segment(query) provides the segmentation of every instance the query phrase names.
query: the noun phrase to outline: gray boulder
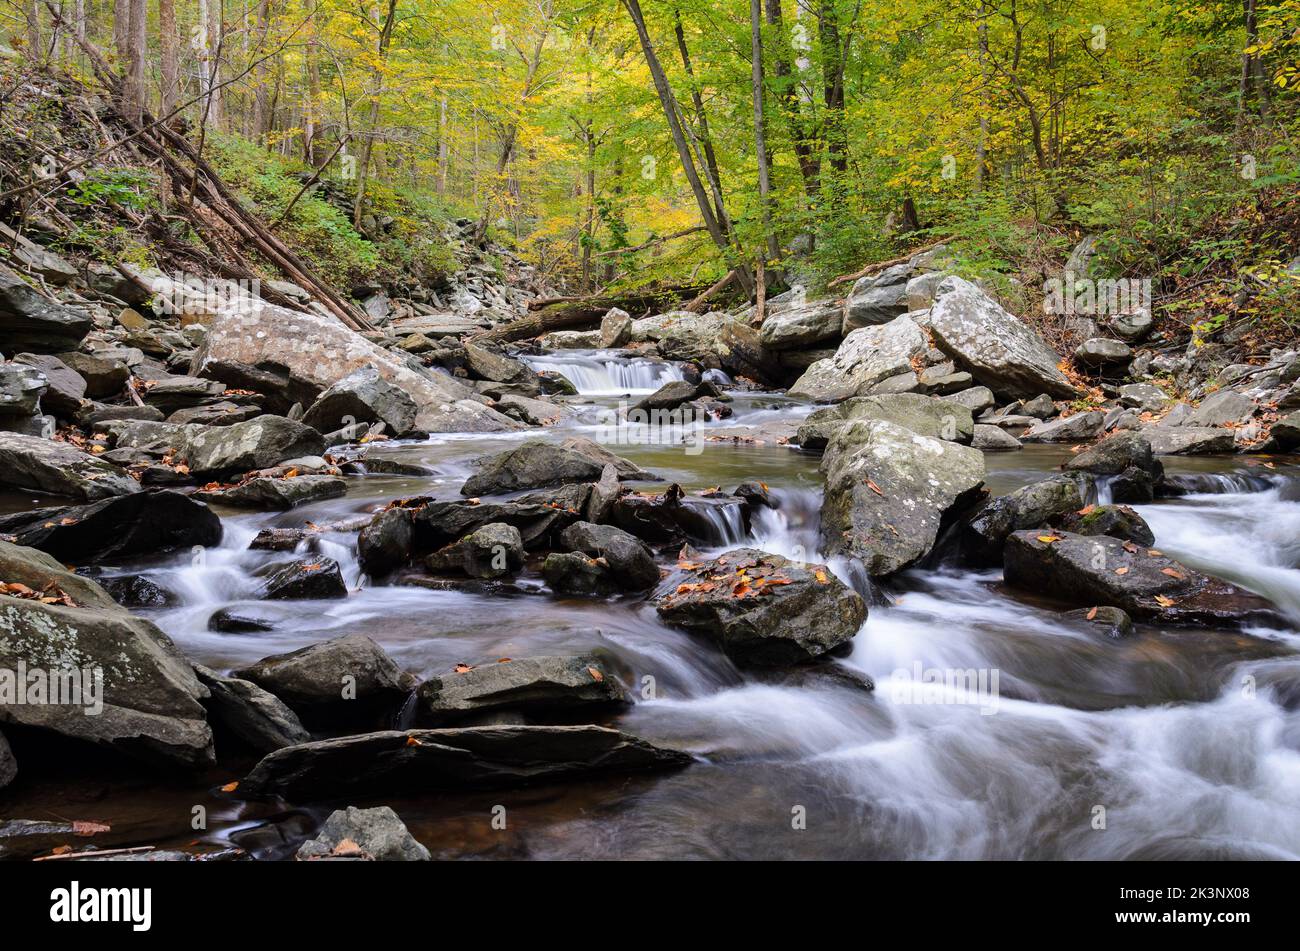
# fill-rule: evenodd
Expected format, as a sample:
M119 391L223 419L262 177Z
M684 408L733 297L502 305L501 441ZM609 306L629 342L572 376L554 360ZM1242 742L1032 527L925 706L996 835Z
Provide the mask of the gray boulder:
M571 440L559 445L540 440L531 440L511 449L476 460L479 471L462 485L461 494L468 496L492 495L525 489L594 482L600 478L607 462L613 461L618 468L620 479L636 479L650 477L632 463L605 451L591 451L595 444L587 440Z
M991 499L980 505L961 525L960 542L963 557L969 562L983 566L1001 565L1006 540L1013 532L1053 525L1084 507L1084 494L1076 477L1059 476L1024 486L1007 495Z
M413 398L399 387L383 378L375 367L362 367L352 372L323 391L318 399L305 413L301 422L325 434L355 423L384 423L388 433L398 437L414 429L418 408Z
M6 350L51 353L76 349L94 326L89 314L51 301L39 294L10 268L0 264L0 340Z
M1017 451L1024 448L1019 439L996 426L976 424L973 428L972 448L985 452Z
M414 532L412 510L394 506L377 513L366 527L361 530L358 539L358 559L361 569L373 577L380 578L405 565L411 558Z
M820 467L825 479L825 494L820 516L820 532L823 549L828 554L846 553L860 559L871 576L888 576L918 562L929 553L949 515L976 501L983 485L985 466L982 452L967 446L923 436L889 422L866 420L847 423L830 438Z
M303 844L294 855L297 861L307 861L358 858L374 861L429 861L429 851L415 839L394 811L388 806L361 809L350 806L330 815L315 838Z
M1151 384L1136 383L1120 387L1118 400L1120 405L1138 410L1140 412L1158 412L1170 403L1170 397L1160 388Z
M651 551L636 537L612 525L601 525L579 520L560 533L560 544L566 549L604 560L611 576L620 586L629 590L642 590L657 584L660 576Z
M908 311L908 282L911 269L906 263L890 267L878 275L860 278L854 285L844 304L842 332L845 336L852 331L867 326L887 323Z
M1159 425L1150 427L1144 431L1150 442L1154 452L1159 455L1191 455L1232 453L1236 447L1233 430L1210 427L1176 426Z
M57 356L25 353L16 355L14 361L33 367L45 377L48 387L41 399L40 405L43 412L54 414L62 418L72 418L86 403L86 381Z
M962 404L919 394L901 393L851 398L835 406L816 411L808 416L798 430L796 439L804 451L822 451L833 434L847 422L855 420L884 420L927 437L969 444L973 436L974 426L970 410Z
M1232 390L1220 390L1204 398L1182 425L1193 427L1219 427L1244 423L1251 419L1259 410L1258 405L1252 400Z
M1071 398L1077 391L1058 367L1062 358L1034 331L974 285L957 277L948 277L939 286L937 299L929 314L929 325L937 345L980 382L1000 395L1027 398L1045 392L1055 398Z
M657 747L616 729L588 726L501 726L379 732L313 742L277 751L266 756L239 785L236 794L248 798L280 797L304 802L355 794L391 795L410 791L423 794L429 790L498 787L559 780L595 773L624 773L685 767L693 758L685 752Z
M202 479L272 467L286 460L304 456L319 456L325 449L324 441L319 432L313 428L280 416L263 415L247 422L216 428L193 427L187 431L181 454L195 477Z
M1092 338L1083 342L1074 352L1075 361L1082 366L1096 369L1107 370L1121 369L1128 366L1134 356L1130 347L1122 341L1103 338Z
M313 557L281 565L272 565L263 577L260 597L265 600L331 599L347 597L347 589L337 561L326 557Z
M0 432L0 486L17 489L31 490L88 501L140 492L140 485L123 469L76 448L68 443L28 435Z
M257 477L230 488L198 491L195 497L207 502L235 507L271 510L286 510L305 504L345 496L348 485L347 480L338 476L306 474L287 478Z
M590 556L576 552L554 552L547 555L541 567L541 573L548 586L557 594L583 596L602 596L614 593L620 588L606 564Z
M611 308L601 320L599 346L606 349L623 347L632 341L633 331L633 323L631 317L624 311L618 308Z
M848 333L832 359L814 362L788 391L789 395L824 403L841 401L856 395L867 395L876 387L893 378L912 373L912 359L926 353L928 342L918 326L908 317L900 316L886 324L862 328Z
M944 396L947 401L959 403L967 407L974 416L978 416L995 405L995 397L991 390L983 386L975 386Z
M1061 416L1049 421L1040 422L1030 428L1021 438L1026 441L1035 442L1085 442L1093 438L1101 432L1105 419L1105 414L1098 411L1086 411L1067 416Z
M233 671L233 677L250 681L267 690L304 716L316 715L323 711L347 711L351 708L367 710L375 706L395 708L403 702L414 685L410 677L402 672L384 650L368 636L354 634L329 640L284 654L267 657L248 667Z
M488 523L426 558L426 566L432 571L456 570L474 578L500 578L518 573L523 565L525 551L521 534L515 526L503 523Z
M439 725L506 711L518 711L532 717L577 710L597 710L630 702L626 691L604 662L595 655L515 658L476 666L460 665L454 672L429 678L417 689L420 717Z
M836 578L825 565L795 563L779 555L743 547L702 563L679 563L678 572L665 583L655 599L657 612L665 621L715 640L728 656L740 663L762 666L782 666L808 662L848 643L866 620L867 606L859 595Z
M133 616L91 580L65 570L51 555L0 541L0 575L9 586L18 585L55 599L51 604L35 597L0 596L0 670L16 671L21 663L29 672L42 671L66 675L65 685L81 684L80 695L60 697L69 703L0 703L0 721L36 728L106 748L129 757L174 768L195 769L213 764L212 736L200 701L207 695L175 644L152 623Z
M818 301L798 304L766 316L758 334L763 347L776 351L803 349L827 342L839 340L842 333L843 309L838 303L831 301Z
M49 384L47 377L37 368L19 362L1 362L0 367L0 416L9 417L30 417L36 414L40 406L42 397L46 394Z

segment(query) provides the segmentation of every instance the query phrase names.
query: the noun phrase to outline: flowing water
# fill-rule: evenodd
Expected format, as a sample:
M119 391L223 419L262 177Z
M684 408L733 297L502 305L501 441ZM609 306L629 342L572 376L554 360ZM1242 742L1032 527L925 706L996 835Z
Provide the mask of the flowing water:
M634 707L608 721L654 742L694 751L699 762L675 774L593 779L529 789L388 799L414 832L438 857L895 858L1300 858L1300 641L1295 628L1244 631L1138 627L1135 637L1113 641L1061 616L1061 608L1003 588L1000 573L939 565L911 570L880 589L839 560L831 569L870 598L872 609L849 654L822 667L769 673L740 670L708 642L665 626L641 599L555 599L534 579L509 596L371 585L356 565L354 533L326 531L307 545L340 561L352 593L345 602L255 602L255 569L290 556L247 550L259 527L330 523L373 510L391 498L421 494L455 498L474 457L512 445L520 436L457 436L378 447L373 454L425 467L427 476L357 476L347 497L280 514L223 513L226 532L220 548L119 568L148 575L178 596L179 604L149 614L194 661L224 670L345 633L367 633L419 677L491 658L603 649L638 697ZM1268 596L1300 625L1300 496L1295 468L1262 469L1227 458L1170 463L1188 495L1142 507L1162 550ZM781 504L758 515L748 538L737 509L711 506L698 547L717 550L743 543L790 555L814 555L821 493L816 460L779 445L702 439L712 425L736 433L805 415L810 408L774 394L737 394L735 418L667 434L620 428L613 449L691 490L761 478ZM288 854L285 835L309 832L331 809L327 803L241 804L203 788L136 782L129 790L70 781L24 792L14 815L94 817L114 823L115 845L237 842L262 857ZM531 357L533 367L564 372L580 389L578 416L546 436L599 433L616 401L681 376L674 366L597 351ZM1023 452L987 455L990 489L1001 494L1051 473L1067 450L1029 446ZM222 634L206 628L213 610L233 606L273 622L268 633ZM970 672L935 691L915 687L929 673ZM191 804L206 804L210 827L199 834L190 829ZM496 805L507 806L507 829L492 824Z

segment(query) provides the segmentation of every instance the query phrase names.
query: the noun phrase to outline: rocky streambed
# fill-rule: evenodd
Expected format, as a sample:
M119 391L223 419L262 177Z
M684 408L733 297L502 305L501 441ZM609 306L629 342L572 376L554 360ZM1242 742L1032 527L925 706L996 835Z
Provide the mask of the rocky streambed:
M558 338L521 355L426 330L368 340L304 313L218 313L199 332L149 328L160 355L135 354L110 330L96 346L6 364L16 423L1 435L0 669L85 671L97 712L12 694L0 708L0 858L89 853L151 858L1230 858L1295 856L1300 619L1300 471L1293 456L1206 454L1206 448L1289 448L1287 429L1242 436L1242 419L1273 423L1277 398L1241 387L1182 411L1127 405L1143 395L1114 380L1108 410L1072 409L1072 388L1039 338L959 283L946 307L898 312L912 277L862 288L845 308L779 303L761 338L732 317L608 318L596 337ZM741 379L766 365L791 391ZM843 339L813 362L781 357ZM53 435L38 421L58 386ZM1268 386L1290 386L1285 354Z

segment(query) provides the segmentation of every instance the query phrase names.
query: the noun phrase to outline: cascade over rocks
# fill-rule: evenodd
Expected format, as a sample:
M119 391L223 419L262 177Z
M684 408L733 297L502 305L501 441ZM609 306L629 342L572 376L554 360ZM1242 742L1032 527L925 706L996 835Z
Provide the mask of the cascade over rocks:
M103 747L126 756L175 769L192 770L214 762L212 738L201 702L208 693L172 641L150 622L137 618L121 607L94 581L65 570L54 558L42 552L0 541L0 579L57 596L55 604L37 599L0 595L0 672L16 672L21 664L29 671L82 672L83 692L69 703L17 702L10 696L0 703L0 721L40 729ZM102 694L92 685L94 670L102 670ZM0 675L0 690L15 688L15 682ZM96 698L102 699L102 711L87 715Z

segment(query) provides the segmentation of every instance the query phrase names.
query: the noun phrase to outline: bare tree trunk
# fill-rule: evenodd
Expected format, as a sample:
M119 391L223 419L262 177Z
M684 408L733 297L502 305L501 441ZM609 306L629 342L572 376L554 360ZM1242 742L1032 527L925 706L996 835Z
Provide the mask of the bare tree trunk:
M806 195L811 199L816 197L818 190L819 165L802 111L796 89L798 84L783 45L778 42L773 68L775 75L783 83L779 100L789 128L793 147L804 185ZM766 0L766 18L768 23L780 35L783 29L783 17L781 0ZM796 16L800 8L796 0Z
M703 154L706 177L713 195L715 213L724 232L729 233L731 227L722 197L719 169L703 102L694 71L679 12L674 8L675 32L679 52L690 88L698 132L694 136L698 141Z
M701 181L680 121L676 101L654 48L638 0L621 0L633 21L680 160L705 225L724 258L730 258L733 249L728 236L723 229ZM742 283L747 294L752 290L752 284Z
M122 104L127 115L138 121L145 106L145 63L147 52L147 9L144 0L125 0L122 12L126 14L126 26L123 38L126 44L123 54L125 73L122 89Z
M306 92L303 103L304 127L303 143L304 161L314 166L319 165L317 150L317 139L321 132L318 113L320 98L319 39L316 20L313 13L307 28L309 32L304 65L306 76Z
M35 62L44 62L45 56L40 19L40 9L36 0L23 0L23 11L25 22L25 38L28 56Z
M130 16L130 0L113 0L113 18L112 29L114 52L117 66L120 72L125 75L128 61Z
M224 51L223 0L206 0L208 16L207 27L209 85L209 94L207 106L207 121L215 128L221 128L223 124L223 105L224 97L220 82L220 61Z
M370 99L367 130L362 140L361 154L358 164L357 190L353 210L353 226L359 231L364 212L365 192L370 162L373 152L374 137L377 131L380 103L380 96L383 90L383 72L377 69L373 78L375 85ZM378 40L378 54L380 63L384 61L391 38L396 12L397 0L389 0L386 14Z
M176 21L174 0L159 0L159 30L161 61L160 115L168 115L175 109L179 99L179 82L178 29Z
M770 173L765 131L762 44L762 0L751 0L751 75L756 153L758 165L758 183L766 243L769 257L774 260L779 257L779 243L772 227ZM759 294L762 300L762 261L760 260L759 281L760 285Z
M271 106L271 95L269 69L267 63L260 63L253 72L254 93L253 138L265 146L273 124L273 110ZM254 55L258 54L265 45L269 29L269 0L258 0L256 11L256 44Z

